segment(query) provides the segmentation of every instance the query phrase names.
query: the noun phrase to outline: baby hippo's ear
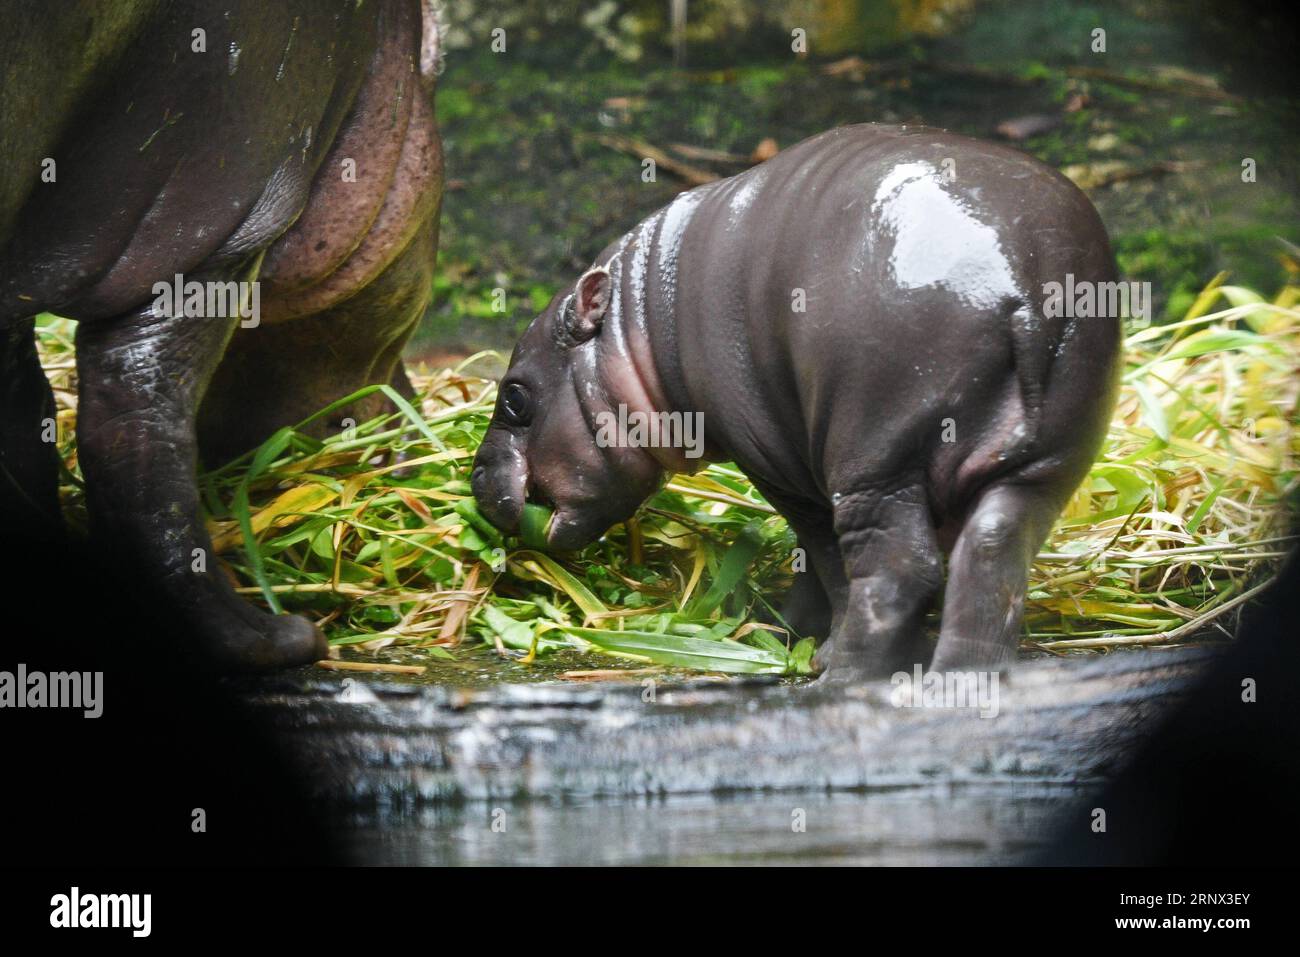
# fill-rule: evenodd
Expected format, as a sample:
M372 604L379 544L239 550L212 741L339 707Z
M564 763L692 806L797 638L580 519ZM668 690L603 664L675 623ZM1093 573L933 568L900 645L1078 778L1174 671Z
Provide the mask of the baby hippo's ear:
M599 333L611 298L611 277L607 269L599 267L588 271L579 280L576 286L570 321L570 336L575 343L586 342Z

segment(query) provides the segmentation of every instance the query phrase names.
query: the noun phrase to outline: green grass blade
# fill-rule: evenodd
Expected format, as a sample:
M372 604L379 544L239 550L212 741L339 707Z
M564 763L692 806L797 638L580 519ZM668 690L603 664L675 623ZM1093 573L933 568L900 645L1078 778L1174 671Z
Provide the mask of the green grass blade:
M749 566L757 556L764 543L759 522L752 522L743 529L728 550L719 566L718 572L708 590L696 600L686 612L687 617L703 617L712 613L739 585Z
M564 631L578 636L607 651L638 655L660 664L711 671L751 674L784 674L792 670L789 655L782 650L780 654L727 639L716 640L686 637L652 632L565 627Z
M240 525L252 575L272 611L279 615L283 609L273 589L265 568L262 555L252 525L249 489L253 480L260 475L282 454L292 438L294 430L285 426L276 432L254 452L251 465L240 481L235 493L232 509Z

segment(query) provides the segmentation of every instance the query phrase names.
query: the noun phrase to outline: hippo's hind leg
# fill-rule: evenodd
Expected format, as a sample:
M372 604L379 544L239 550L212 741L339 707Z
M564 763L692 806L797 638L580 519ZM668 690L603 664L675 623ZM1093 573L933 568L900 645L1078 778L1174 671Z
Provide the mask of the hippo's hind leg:
M847 580L843 614L838 619L830 642L818 652L816 662L825 672L825 680L848 681L887 676L900 670L908 670L920 660L925 616L933 604L942 583L942 560L925 492L919 485L891 490L874 490L842 494L834 506L834 521Z
M976 668L999 669L1013 662L1017 652L1029 567L1069 494L1052 484L997 484L984 491L964 521L950 559L940 637L931 666L933 671L950 671Z
M301 664L324 657L328 649L319 630L302 617L268 615L239 598L222 575L204 525L196 484L195 412L239 317L156 317L150 305L115 319L81 323L77 333L77 361L81 388L78 428L79 457L86 480L92 535L144 589L164 603L182 629L199 637L204 652L217 666L230 670L251 670Z
M57 491L58 455L52 428L56 412L52 391L39 361L35 345L34 320L24 319L0 324L0 527L10 536L26 534L45 536L57 534L62 528Z

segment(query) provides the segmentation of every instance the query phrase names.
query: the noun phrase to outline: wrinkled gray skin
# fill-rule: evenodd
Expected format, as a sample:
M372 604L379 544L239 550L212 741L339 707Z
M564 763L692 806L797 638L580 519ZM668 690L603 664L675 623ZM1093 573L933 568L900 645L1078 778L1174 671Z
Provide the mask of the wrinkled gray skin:
M1087 198L1064 177L1015 150L925 128L863 125L835 129L798 144L748 172L686 192L603 252L574 286L559 293L518 342L473 473L473 490L485 515L506 531L516 529L527 496L556 506L550 545L576 548L630 515L667 473L691 466L678 449L598 448L594 417L623 403L631 410L702 412L707 460L734 460L789 521L810 561L788 598L784 614L802 632L825 637L815 660L834 679L853 680L926 664L921 622L944 583L942 555L950 554L941 633L931 668L1002 668L1015 657L1029 562L1100 448L1117 389L1120 330L1118 318L1046 318L1044 283L1117 279L1105 228ZM801 289L807 311L795 311Z
M146 593L172 607L178 630L220 667L252 669L308 662L327 652L321 633L302 617L265 615L238 597L225 579L204 528L194 476L197 456L214 466L365 385L386 383L412 394L398 355L427 301L436 245L443 162L431 102L438 60L438 29L429 7L416 0L138 0L42 2L10 0L0 35L0 445L0 526L6 533L58 534L56 447L42 440L43 421L53 416L53 398L34 351L33 316L46 310L77 320L78 446L94 537ZM239 329L240 317L169 318L155 314L153 285L177 274L198 281L261 281L261 325ZM381 411L378 396L316 423L318 435ZM42 180L46 157L55 161L53 182ZM201 28L207 50L194 49Z

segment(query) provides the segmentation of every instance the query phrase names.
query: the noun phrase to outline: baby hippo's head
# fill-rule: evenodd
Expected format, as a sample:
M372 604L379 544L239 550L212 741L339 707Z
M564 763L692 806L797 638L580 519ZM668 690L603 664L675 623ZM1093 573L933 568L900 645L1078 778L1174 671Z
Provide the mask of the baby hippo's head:
M610 390L635 373L628 358L612 348L602 349L602 330L612 295L610 273L602 267L586 272L570 289L562 290L530 324L514 350L508 370L501 381L492 421L475 459L470 482L482 514L505 532L517 532L526 500L555 509L546 536L548 546L559 549L576 549L598 538L609 527L628 518L659 484L663 470L646 450L598 440L599 420L615 412L619 400Z

